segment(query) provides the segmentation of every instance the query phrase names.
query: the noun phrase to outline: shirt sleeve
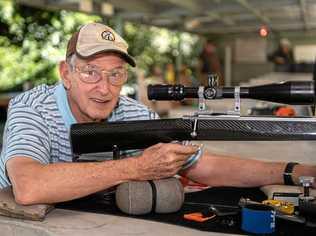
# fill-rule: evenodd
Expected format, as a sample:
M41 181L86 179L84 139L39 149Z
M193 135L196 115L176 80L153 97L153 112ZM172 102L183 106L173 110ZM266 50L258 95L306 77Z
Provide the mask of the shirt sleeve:
M6 126L4 133L4 140L3 151L2 156L4 164L10 159L14 157L19 157L21 156L30 158L44 164L48 164L50 161L50 146L48 130L44 120L39 113L32 108L24 104L19 103L11 106L8 111L8 116Z

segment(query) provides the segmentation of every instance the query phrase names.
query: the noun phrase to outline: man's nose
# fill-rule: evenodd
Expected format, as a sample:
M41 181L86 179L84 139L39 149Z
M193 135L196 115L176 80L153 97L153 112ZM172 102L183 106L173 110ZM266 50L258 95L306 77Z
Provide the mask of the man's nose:
M100 92L103 94L107 94L109 92L109 88L110 84L108 77L105 75L103 75L101 81L99 81L98 85L100 89Z

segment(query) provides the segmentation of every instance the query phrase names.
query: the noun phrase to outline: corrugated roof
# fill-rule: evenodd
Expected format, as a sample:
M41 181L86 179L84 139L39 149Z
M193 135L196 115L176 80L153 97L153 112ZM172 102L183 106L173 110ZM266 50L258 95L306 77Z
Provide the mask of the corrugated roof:
M64 9L76 11L83 11L103 15L106 17L118 16L123 20L185 31L201 34L225 34L254 32L264 25L274 32L297 31L311 31L316 29L316 0L105 0L18 0L19 3L43 8L60 9ZM113 10L113 15L111 16L111 10Z

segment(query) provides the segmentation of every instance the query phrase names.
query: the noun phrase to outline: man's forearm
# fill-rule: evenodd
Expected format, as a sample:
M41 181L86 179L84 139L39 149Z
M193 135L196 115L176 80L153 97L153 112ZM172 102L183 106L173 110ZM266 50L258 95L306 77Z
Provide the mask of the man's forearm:
M93 163L60 163L45 165L32 161L27 163L23 163L23 173L19 174L15 174L14 178L10 178L14 188L16 200L23 204L50 203L60 202L74 199L88 195L95 192L103 190L134 178L133 159L128 158L123 160L113 161L109 161ZM17 166L12 168L19 168Z
M121 160L100 162L96 163L60 163L44 165L30 158L24 157L15 157L10 159L6 164L7 172L12 184L15 195L16 201L23 204L46 203L51 203L65 201L81 197L113 186L126 181L135 180L148 180L166 178L175 175L182 167L189 157L197 151L197 146L185 146L178 144L173 144L159 143L144 150L140 156L133 158L126 158Z
M197 164L190 169L185 174L192 180L212 186L226 186L247 187L260 186L270 184L283 184L283 172L285 167L285 163L275 162L265 162L257 160L233 158L231 157L219 156L206 153Z

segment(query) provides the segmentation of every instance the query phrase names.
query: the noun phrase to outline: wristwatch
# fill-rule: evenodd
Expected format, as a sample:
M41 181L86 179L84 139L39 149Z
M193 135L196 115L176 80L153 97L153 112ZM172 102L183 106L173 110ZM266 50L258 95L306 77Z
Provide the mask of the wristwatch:
M288 162L286 166L283 174L284 184L287 185L295 185L295 184L292 177L292 173L295 165L296 165L300 164L296 162Z

